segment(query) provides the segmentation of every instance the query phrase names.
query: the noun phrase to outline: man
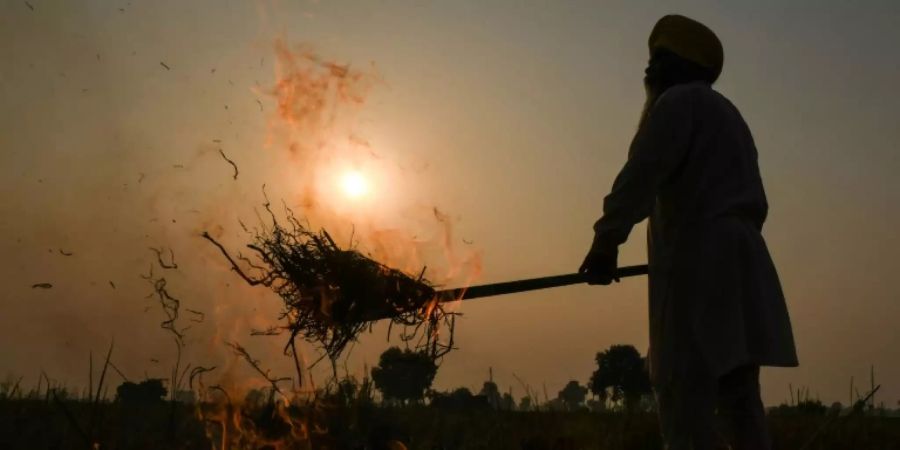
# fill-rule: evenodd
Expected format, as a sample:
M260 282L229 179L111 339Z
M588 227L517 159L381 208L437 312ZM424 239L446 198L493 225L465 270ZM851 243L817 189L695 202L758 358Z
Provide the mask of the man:
M724 419L733 449L770 449L759 385L759 366L797 366L797 360L789 318L778 278L761 233L768 207L757 163L757 153L750 131L738 111L727 99L710 87L722 71L723 53L720 41L708 27L683 16L667 15L658 21L649 37L650 60L645 79L647 101L626 162L604 201L602 218L594 224L595 240L580 269L592 284L608 284L615 279L618 246L626 240L633 226L648 217L650 373L658 403L661 430L668 449L715 449L718 438L713 426L716 411Z

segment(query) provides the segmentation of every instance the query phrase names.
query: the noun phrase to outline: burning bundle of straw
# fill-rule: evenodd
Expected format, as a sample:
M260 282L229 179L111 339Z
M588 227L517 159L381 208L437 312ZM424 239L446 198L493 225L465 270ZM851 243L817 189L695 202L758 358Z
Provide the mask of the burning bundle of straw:
M215 244L231 264L233 270L251 285L266 285L282 298L285 308L281 316L288 324L281 329L290 333L288 348L297 336L320 346L334 362L346 347L377 320L388 318L394 323L414 330L410 333L401 333L401 338L407 340L418 338L417 346L428 351L436 358L446 353L452 346L453 314L443 310L432 285L423 277L424 272L416 278L381 264L352 249L341 249L324 230L315 233L305 226L286 208L288 227L280 224L266 202L266 208L271 217L271 226L253 232L254 242L245 246L255 253L256 263L243 255L236 256L248 269L243 269L221 244L204 231L203 237ZM450 327L450 344L438 342L438 331L441 323ZM278 329L273 327L268 334L276 334Z

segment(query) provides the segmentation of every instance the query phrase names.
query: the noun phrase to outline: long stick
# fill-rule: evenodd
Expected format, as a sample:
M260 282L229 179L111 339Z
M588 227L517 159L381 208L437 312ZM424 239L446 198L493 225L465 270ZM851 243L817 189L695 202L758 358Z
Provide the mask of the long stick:
M568 274L496 283L438 291L439 298L450 300L460 299L464 300L543 289L583 283L587 281L584 275L579 273ZM622 278L648 274L648 265L624 266L617 269L617 277Z

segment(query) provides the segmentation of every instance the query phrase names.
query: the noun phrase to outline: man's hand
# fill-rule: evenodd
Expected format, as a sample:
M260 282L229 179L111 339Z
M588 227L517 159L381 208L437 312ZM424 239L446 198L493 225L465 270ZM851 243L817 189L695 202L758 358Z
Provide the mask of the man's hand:
M617 269L617 260L618 252L617 248L602 248L595 239L592 246L579 269L579 273L586 275L587 282L592 285L608 285L613 281L620 281L616 275Z

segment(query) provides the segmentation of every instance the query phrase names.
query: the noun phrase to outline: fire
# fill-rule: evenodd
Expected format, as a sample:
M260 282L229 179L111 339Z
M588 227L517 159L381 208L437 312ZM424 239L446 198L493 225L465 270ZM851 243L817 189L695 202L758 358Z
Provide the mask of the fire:
M271 120L266 146L278 157L276 170L282 171L284 205L298 215L287 222L278 206L282 199L272 196L271 218L264 216L265 223L274 225L276 213L283 224L301 224L313 232L325 228L321 235L308 234L311 241L334 250L335 258L358 253L384 265L384 272L393 274L391 288L401 290L400 281L429 288L420 314L427 319L423 328L433 345L432 352L452 346L453 315L444 315L427 281L457 285L472 281L480 267L480 255L474 252L461 253L454 245L452 216L435 208L429 199L413 198L403 205L396 193L403 190L415 191L415 187L404 186L401 166L360 134L360 122L354 116L380 78L370 67L325 61L307 46L293 48L278 40L275 44L277 78L269 93L277 106ZM243 383L230 382L227 372L215 386L201 386L197 413L205 422L207 435L216 450L267 446L273 448L301 448L331 431L324 427L331 403L319 400L321 392L315 388L302 351L291 346L284 354L293 356L297 374L292 388L276 388L277 380L246 354L244 360L273 385L264 404L242 402L248 392ZM299 286L313 289L298 291L298 305L310 300L317 306L316 323L337 321L348 312L335 308L333 286ZM240 255L231 263L250 269L259 269L275 258L253 261ZM281 319L287 323L297 322L299 309L294 304ZM361 283L360 291L368 292L372 283ZM379 202L363 201L377 193ZM287 292L292 285L275 283ZM280 238L290 238L290 233L278 232ZM389 278L380 272L375 281ZM340 292L347 296L355 293L348 289ZM302 382L303 376L309 377L309 385ZM268 247L255 247L264 252Z

